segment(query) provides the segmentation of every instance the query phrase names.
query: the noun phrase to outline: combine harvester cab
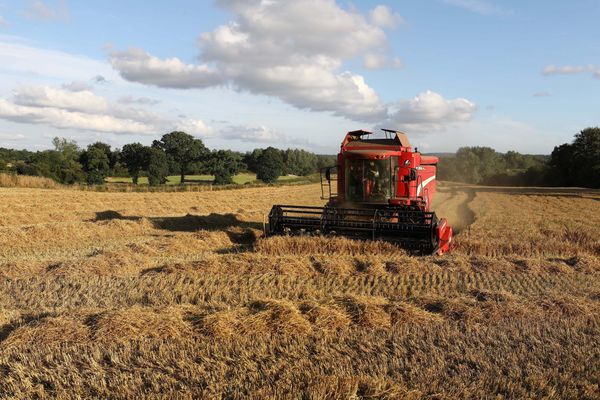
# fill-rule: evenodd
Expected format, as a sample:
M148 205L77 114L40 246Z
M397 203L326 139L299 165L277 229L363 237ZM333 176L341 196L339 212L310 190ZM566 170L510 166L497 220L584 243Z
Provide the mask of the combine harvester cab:
M395 243L415 254L443 254L449 250L453 231L444 218L440 219L429 208L436 191L436 173L438 158L433 156L424 156L412 148L405 133L384 129L385 138L369 139L371 132L361 130L349 132L342 143L336 166L323 169L321 173L322 198L329 200L325 207L274 205L269 215L269 235L314 233L319 234L341 235L359 239L382 240Z

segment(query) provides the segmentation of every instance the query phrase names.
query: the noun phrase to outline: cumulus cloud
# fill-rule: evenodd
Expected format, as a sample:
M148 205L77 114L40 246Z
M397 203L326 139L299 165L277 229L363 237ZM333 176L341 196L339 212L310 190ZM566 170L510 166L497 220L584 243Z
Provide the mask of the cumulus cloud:
M114 68L118 70L125 79L164 88L203 88L220 84L222 80L219 73L211 69L206 64L198 65L185 64L179 58L173 58L162 60L138 48L131 48L126 51L111 51L110 56L111 63Z
M502 8L495 5L487 1L481 0L442 0L444 3L458 7L462 8L471 12L483 15L490 15L507 16L513 14L512 10Z
M49 107L63 109L69 111L79 111L93 113L102 113L107 111L108 107L108 102L102 97L96 95L89 90L73 92L46 86L24 86L17 89L13 92L13 102L17 105L29 107Z
M239 125L235 126L229 126L221 131L221 136L226 139L237 140L245 142L250 142L257 143L255 142L268 143L279 143L283 142L287 139L283 134L274 131L264 126L258 126Z
M43 21L60 20L68 18L69 14L67 7L64 0L60 0L53 6L48 5L45 1L40 0L36 0L31 2L29 7L25 10L24 15L32 19L35 19Z
M329 111L348 118L373 121L385 116L386 109L375 92L360 75L341 69L344 61L365 56L365 65L370 68L379 68L388 63L386 55L388 48L385 28L393 27L400 21L400 17L383 6L376 7L368 17L353 9L347 10L338 6L334 0L302 0L290 2L223 0L218 3L235 15L234 20L200 36L199 40L201 64L186 64L176 58L160 59L142 50L114 51L110 53L111 63L125 79L162 87L183 88L200 88L226 83L237 89L277 97L298 108L316 111Z
M187 118L180 120L173 120L143 109L115 104L89 90L84 90L73 92L67 89L44 86L22 86L13 91L12 99L0 99L0 119L16 122L34 124L41 124L61 129L72 129L120 134L154 134L167 131L174 126L196 135L206 137L213 131L201 121Z
M291 147L296 148L300 148L324 154L331 151L331 147L318 144L313 142L304 136L300 137L291 137L281 132L264 125L255 125L241 124L239 125L229 125L224 128L219 130L219 137L231 141L235 141L259 144L264 145L272 145L281 148Z
M137 121L119 119L109 115L98 115L66 110L57 108L21 106L0 98L0 118L16 122L46 125L61 129L75 129L93 131L119 133L132 133L143 134L152 133L152 127Z
M570 65L558 66L551 64L543 68L542 73L544 75L574 75L582 73L589 72L595 78L600 78L600 67L592 64L589 64L585 66L577 65Z
M111 64L125 79L154 86L185 89L227 85L237 90L275 97L299 109L327 112L356 121L371 123L400 120L416 124L435 124L448 120L456 121L469 119L475 108L474 104L465 99L446 100L437 93L427 92L417 96L420 102L430 102L426 112L411 100L391 105L383 103L378 94L361 75L345 70L344 62L361 59L365 68L376 69L385 67L402 68L402 61L397 57L390 57L386 31L403 21L401 17L384 6L376 6L369 14L363 14L353 8L347 9L341 7L333 0L299 0L291 2L252 0L219 0L219 4L233 14L233 20L201 35L198 40L200 49L199 62L192 64L185 63L178 58L161 59L141 49L131 48L125 51L111 50L109 54ZM264 132L255 130L245 137L272 138Z
M202 120L198 119L185 118L177 123L175 126L175 130L183 131L194 136L202 138L209 138L214 136L214 130L210 127L205 124Z
M385 28L394 28L400 23L404 21L401 15L397 13L392 13L389 8L383 5L377 5L371 12L370 18L372 23L378 26Z
M403 100L396 104L396 110L392 112L385 123L390 126L413 131L436 130L443 129L445 125L458 122L464 122L470 120L476 109L476 105L472 102L464 98L446 99L440 94L428 90L420 94L409 100Z

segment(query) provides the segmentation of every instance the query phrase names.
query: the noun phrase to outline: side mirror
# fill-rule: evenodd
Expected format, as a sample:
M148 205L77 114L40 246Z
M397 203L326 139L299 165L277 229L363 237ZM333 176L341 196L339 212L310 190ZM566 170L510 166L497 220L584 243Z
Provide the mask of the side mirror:
M331 180L331 167L327 167L329 168L326 168L325 172L325 176L328 182L329 181Z

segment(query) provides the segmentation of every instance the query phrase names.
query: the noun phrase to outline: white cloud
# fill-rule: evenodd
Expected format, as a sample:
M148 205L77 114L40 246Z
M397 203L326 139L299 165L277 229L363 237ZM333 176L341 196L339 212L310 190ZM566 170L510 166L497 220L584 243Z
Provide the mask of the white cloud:
M281 143L286 141L286 137L282 134L274 131L264 126L257 126L239 125L237 126L229 126L221 131L221 136L226 139L237 140L245 142L260 143Z
M161 101L159 100L146 97L137 97L137 98L130 95L126 95L124 96L123 96L118 99L118 103L123 104L130 104L151 105L155 105L160 103Z
M487 1L481 0L442 0L444 3L458 7L462 8L471 12L483 15L490 15L507 16L512 14L514 12L511 10L502 8L495 5Z
M449 100L437 93L428 90L428 91L421 93L412 99L401 101L396 104L396 111L392 113L385 123L389 126L410 131L440 130L450 123L463 122L470 120L476 109L476 105L472 102L463 98L458 98Z
M91 91L93 88L91 84L87 82L83 81L74 81L68 84L63 84L62 87L63 89L68 90L72 92L89 91Z
M390 12L389 8L383 5L377 5L371 12L371 22L376 25L385 28L394 28L400 23L404 21L401 15L397 13Z
M199 42L202 64L185 64L176 58L162 60L142 50L131 49L124 52L114 51L110 53L111 63L125 79L162 87L185 88L207 87L227 83L240 90L277 97L298 108L316 111L326 111L353 119L374 121L385 116L386 110L375 91L365 83L364 78L341 68L344 61L365 56L365 64L370 68L378 68L387 62L385 55L389 51L384 27L390 27L398 23L400 17L382 6L376 7L368 18L353 9L347 10L339 7L334 0L300 0L291 2L223 0L219 3L234 14L235 20L200 35Z
M110 82L103 76L101 75L96 75L96 76L92 78L92 81L97 84L102 84Z
M170 122L161 116L137 108L118 106L88 90L73 92L63 89L46 86L22 86L13 91L12 100L0 99L0 118L15 122L35 124L42 124L61 129L74 129L86 131L108 132L120 134L152 134L162 131Z
M595 78L600 78L600 67L590 64L585 66L577 65L570 65L558 66L551 64L545 67L542 71L542 75L573 75L588 72Z
M12 134L0 133L0 140L11 141L17 141L26 139L26 136L22 134Z
M214 130L210 127L205 124L202 120L186 118L180 121L176 124L176 130L183 131L194 136L202 138L208 138L214 136Z
M177 58L171 58L163 60L149 54L141 49L135 48L131 48L126 51L111 51L110 56L110 60L113 67L118 70L125 79L155 86L169 88L202 88L216 85L221 83L222 79L216 71L211 69L206 64L198 65L185 64Z
M387 62L387 57L383 54L368 53L364 57L364 67L368 69L380 69L385 67L388 61Z
M579 66L575 66L567 65L559 67L551 64L547 66L543 69L542 74L546 75L559 74L577 74L585 71L586 67Z
M89 76L98 75L105 76L122 81L106 62L102 62L85 56L71 54L54 50L43 49L35 47L19 38L12 36L0 36L0 56L2 60L0 68L5 73L13 73L35 77L42 77L49 79L70 82L75 80L84 81L89 80Z
M16 122L46 125L61 129L73 129L114 133L129 133L142 134L155 133L152 126L147 125L141 122L121 119L108 115L89 114L77 111L72 111L56 108L24 106L18 105L0 98L0 118Z
M79 111L91 113L105 113L108 109L108 102L102 97L96 95L88 90L73 92L46 86L23 86L14 91L13 96L13 102L18 105L30 107L49 107L63 109L69 111Z
M7 25L9 25L7 21L4 17L0 15L0 28L5 28L9 26Z
M159 102L149 97L138 97L133 95L134 86L123 81L107 62L98 61L84 56L39 48L24 39L13 36L0 35L0 57L3 61L0 65L0 90L5 94L0 96L0 120L53 128L79 131L83 137L95 137L99 140L113 140L107 133L123 135L140 134L157 135L173 130L174 126L182 124L182 120L195 118L193 111L188 113L189 118L179 116L172 110L166 115L143 109ZM206 135L209 128L203 127L199 123L191 124L184 125L198 135ZM95 88L115 94L115 102L94 93ZM14 87L14 81L37 82ZM67 83L56 85L57 80ZM110 87L102 88L109 83ZM27 138L31 141L37 139Z
M58 0L54 6L50 6L41 0L34 0L26 10L23 14L32 19L43 20L41 21L60 20L66 19L70 16L66 5L64 0Z
M242 91L275 97L299 109L327 112L356 121L375 123L384 121L425 127L438 126L449 121L456 122L468 120L477 107L467 99L447 100L437 93L425 92L411 100L400 101L392 105L384 104L375 90L366 83L363 76L343 69L343 63L362 58L366 68L373 69L385 67L402 68L402 61L397 57L390 59L389 46L384 28L392 28L401 21L401 17L384 6L377 6L366 16L354 9L343 9L333 0L300 0L289 2L254 0L220 0L220 4L234 15L235 19L209 32L202 33L199 38L200 54L198 64L187 64L176 58L160 59L143 50L111 51L109 55L111 64L125 79L150 85L173 88L203 88L225 84ZM272 140L273 136L259 128L239 130L246 133L245 140Z

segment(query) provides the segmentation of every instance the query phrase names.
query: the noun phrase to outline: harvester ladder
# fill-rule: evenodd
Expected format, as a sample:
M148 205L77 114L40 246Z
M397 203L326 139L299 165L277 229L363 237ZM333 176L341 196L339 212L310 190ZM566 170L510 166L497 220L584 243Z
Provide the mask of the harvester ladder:
M322 190L321 199L324 200L328 200L333 197L337 197L337 183L338 179L337 170L335 167L325 168L321 169L320 174L321 192ZM324 178L324 172L328 169L330 170L329 179ZM336 171L332 174L331 171Z

